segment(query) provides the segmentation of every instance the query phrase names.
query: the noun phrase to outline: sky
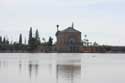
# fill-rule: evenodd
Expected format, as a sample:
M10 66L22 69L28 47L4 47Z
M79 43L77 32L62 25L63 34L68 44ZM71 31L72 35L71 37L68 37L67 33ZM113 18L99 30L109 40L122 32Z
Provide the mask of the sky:
M56 41L55 32L56 34L56 25L58 24L60 25L59 30L62 30L70 26L71 26L72 22L74 22L74 28L82 32L82 40L84 39L84 35L87 34L87 38L91 41L93 42L95 41L99 43L99 44L112 45L125 45L125 1L123 0L0 0L0 35L7 37L10 41L18 41L18 37L21 32L23 35L23 37L27 39L28 35L29 28L32 27L34 31L38 28L41 40L44 36L46 38L46 42L48 40L49 36L51 36L55 39L53 40Z

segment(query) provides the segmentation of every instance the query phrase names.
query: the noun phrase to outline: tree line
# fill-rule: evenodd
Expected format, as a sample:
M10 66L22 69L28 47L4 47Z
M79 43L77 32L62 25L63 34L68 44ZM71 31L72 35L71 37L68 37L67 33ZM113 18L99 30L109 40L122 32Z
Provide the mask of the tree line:
M11 51L15 50L19 50L32 51L36 49L41 49L42 46L45 50L45 48L46 46L46 49L50 49L52 47L53 43L53 38L51 37L50 36L47 42L42 42L44 43L41 42L38 29L36 29L35 34L35 36L33 36L33 34L32 27L30 27L28 39L28 43L26 45L26 39L24 43L23 42L23 37L21 33L19 35L19 40L18 41L13 43L10 41L8 41L10 40L5 37L0 36L0 51L7 50L11 50ZM42 39L45 40L45 38Z

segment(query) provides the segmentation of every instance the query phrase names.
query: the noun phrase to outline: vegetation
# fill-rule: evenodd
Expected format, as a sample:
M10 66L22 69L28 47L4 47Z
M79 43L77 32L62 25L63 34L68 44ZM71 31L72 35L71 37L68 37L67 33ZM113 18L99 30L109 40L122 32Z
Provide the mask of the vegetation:
M32 27L30 27L29 34L29 38L28 43L30 46L32 39Z
M53 39L50 37L49 36L48 45L50 47L52 47L53 43Z
M33 37L33 34L32 27L30 27L28 39L28 44L26 44L26 39L24 39L24 44L23 42L23 38L21 32L19 35L19 39L17 43L17 41L13 42L11 40L11 42L5 37L0 36L0 52L5 52L3 51L8 52L6 51L10 52L14 52L15 50L15 52L19 51L23 52L21 51L31 52L35 50L42 49L50 50L53 45L53 40L51 36L48 41L47 43L44 37L42 40L45 42L41 43L41 42L38 29L35 31L35 35Z
M19 39L19 44L22 45L22 34L20 34Z

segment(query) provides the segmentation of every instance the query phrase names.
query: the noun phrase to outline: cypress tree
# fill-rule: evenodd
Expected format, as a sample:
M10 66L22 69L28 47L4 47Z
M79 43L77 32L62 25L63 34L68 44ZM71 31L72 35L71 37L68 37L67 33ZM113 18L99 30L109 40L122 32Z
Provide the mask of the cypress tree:
M38 46L40 43L40 39L38 29L37 29L35 33L36 44L37 42Z
M53 39L50 37L49 36L48 46L52 46L53 42Z
M32 40L32 27L30 27L29 33L29 37L28 44L31 44Z
M0 45L2 42L2 37L0 35Z
M19 37L19 44L22 45L22 34L20 34Z

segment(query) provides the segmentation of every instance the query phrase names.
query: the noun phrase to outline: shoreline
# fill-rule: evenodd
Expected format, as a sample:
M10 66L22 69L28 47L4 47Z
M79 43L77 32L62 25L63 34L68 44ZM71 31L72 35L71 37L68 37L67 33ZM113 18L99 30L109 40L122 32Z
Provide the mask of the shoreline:
M25 51L21 52L23 51L12 51L14 52L6 51L0 51L0 53L60 53L58 54L67 53L89 53L93 54L98 53L104 54L109 53L109 54L116 53L125 53L125 52L35 52Z

